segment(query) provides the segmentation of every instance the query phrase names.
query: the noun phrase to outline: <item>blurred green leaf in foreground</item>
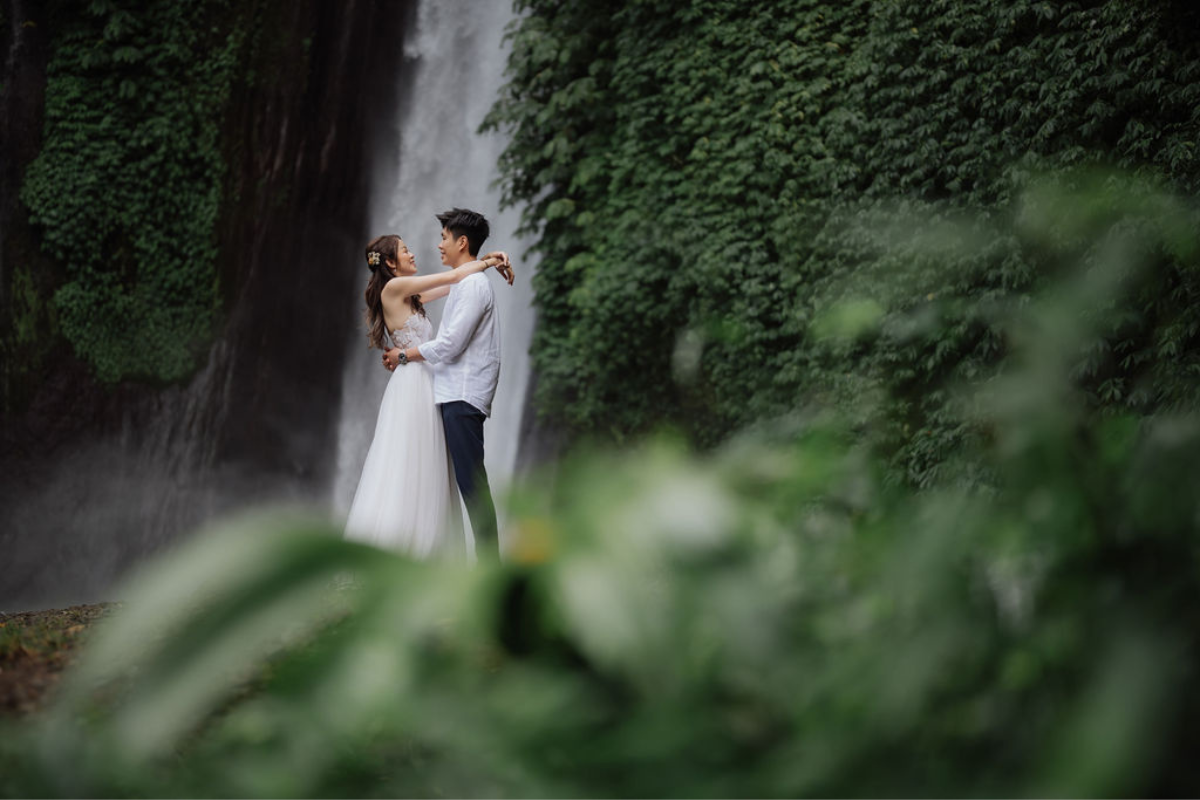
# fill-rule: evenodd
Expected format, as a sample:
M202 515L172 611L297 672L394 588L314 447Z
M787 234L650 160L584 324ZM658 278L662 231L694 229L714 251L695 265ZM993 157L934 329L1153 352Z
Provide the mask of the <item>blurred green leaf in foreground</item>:
M1148 251L1165 247L1194 266L1197 235L1163 209L1155 226L1102 220L1107 247L1051 290L1005 313L1014 358L998 378L962 398L976 432L962 462L989 478L982 486L953 481L921 491L883 480L885 465L862 434L863 417L809 408L698 458L667 437L626 452L578 453L510 498L509 563L494 567L415 562L340 539L335 526L268 514L207 531L130 583L51 709L0 737L0 789L6 795L247 796L1069 796L1195 794L1200 787L1191 764L1200 722L1200 574L1197 559L1200 417L1191 412L1145 418L1094 413L1063 367L1093 336L1097 308L1153 275ZM848 297L828 335L858 335L877 313ZM1058 198L1042 224L1085 225L1088 205Z

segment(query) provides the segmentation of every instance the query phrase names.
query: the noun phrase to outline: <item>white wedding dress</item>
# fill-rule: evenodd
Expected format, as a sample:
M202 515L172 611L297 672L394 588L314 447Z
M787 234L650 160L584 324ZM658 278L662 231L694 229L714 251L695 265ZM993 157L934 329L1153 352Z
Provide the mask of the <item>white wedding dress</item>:
M382 399L374 436L346 522L345 537L424 558L434 554L465 554L460 499L446 445L440 412L434 401L431 370L422 362L397 367L391 375ZM432 324L423 316L413 312L404 325L389 334L394 346L407 349L432 339Z

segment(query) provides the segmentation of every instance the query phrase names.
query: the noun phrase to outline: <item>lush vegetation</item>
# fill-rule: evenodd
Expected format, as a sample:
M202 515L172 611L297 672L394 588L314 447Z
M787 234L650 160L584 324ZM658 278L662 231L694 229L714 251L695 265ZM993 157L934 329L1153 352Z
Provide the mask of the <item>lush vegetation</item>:
M46 713L0 731L0 794L24 796L846 796L1194 796L1200 652L1196 525L1200 515L1200 335L1196 43L1182 33L1197 17L1184 3L919 3L696 0L688 4L521 1L509 87L489 122L514 133L505 161L509 199L526 203L541 255L536 356L545 411L577 433L620 439L667 424L682 432L619 451L576 452L512 497L505 565L420 564L353 543L323 521L255 517L200 536L129 583Z
M703 0L669 5L639 0L594 3L520 0L507 88L487 123L513 134L503 162L508 201L523 204L541 259L536 281L539 324L534 344L541 411L574 433L619 439L666 424L683 428L696 441L712 444L734 430L812 402L843 404L869 398L874 435L894 453L895 474L927 486L971 431L949 388L963 381L977 385L995 375L1010 347L995 323L997 309L1022 302L1049 277L1063 248L1102 257L1107 247L1060 228L1035 241L1021 235L1022 221L1045 210L1018 201L1033 178L1050 173L1068 190L1107 181L1097 199L1120 213L1121 179L1095 178L1091 167L1121 168L1190 199L1200 187L1200 48L1194 35L1198 13L1184 2L852 2ZM1161 263L1153 280L1107 308L1088 310L1106 319L1076 358L1075 375L1094 403L1143 415L1193 402L1200 306L1194 265L1166 251L1144 255ZM895 236L914 224L927 234L918 251ZM818 334L832 324L857 330L841 342ZM950 223L966 215L969 229Z
M208 342L219 306L215 228L220 212L225 175L221 123L246 37L244 21L230 2L181 3L165 0L141 4L137 9L109 0L54 3L49 14L53 48L47 74L44 145L27 171L21 193L47 252L66 274L53 299L60 331L103 382L131 378L169 382L190 374Z
M1123 256L1068 272L1027 304L998 311L993 323L1012 335L1012 353L1003 379L961 398L975 423L991 432L964 460L988 465L993 491L947 486L920 491L887 480L888 469L843 413L799 414L695 457L677 441L646 443L625 454L574 454L555 477L513 498L508 565L417 564L343 539L321 522L255 517L200 536L121 591L122 605L93 633L80 665L48 712L0 735L0 793L13 796L1126 796L1193 795L1198 789L1193 764L1200 707L1200 585L1196 580L1200 417L1098 414L1070 372L1079 350L1107 321L1087 310L1118 302L1146 265ZM1196 251L1195 230L1171 240L1112 225L1100 205L1074 194L1055 204L1085 216L1048 214L1035 228L1048 231L1067 225L1108 239L1115 254L1137 253L1148 244Z

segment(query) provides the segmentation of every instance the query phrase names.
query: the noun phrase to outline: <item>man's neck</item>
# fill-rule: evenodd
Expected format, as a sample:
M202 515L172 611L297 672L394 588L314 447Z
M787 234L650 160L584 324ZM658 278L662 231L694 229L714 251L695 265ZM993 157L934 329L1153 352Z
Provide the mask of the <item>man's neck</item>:
M446 269L453 269L476 260L476 258L467 254L459 258L455 261L448 264Z

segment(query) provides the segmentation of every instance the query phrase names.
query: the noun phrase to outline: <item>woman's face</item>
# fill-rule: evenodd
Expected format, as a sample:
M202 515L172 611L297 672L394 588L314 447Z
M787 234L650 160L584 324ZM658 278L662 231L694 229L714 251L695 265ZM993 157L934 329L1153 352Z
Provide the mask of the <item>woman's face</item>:
M396 262L389 261L389 265L394 276L405 276L412 275L417 273L417 268L415 262L415 256L410 252L405 243L401 240L398 247L398 253Z

